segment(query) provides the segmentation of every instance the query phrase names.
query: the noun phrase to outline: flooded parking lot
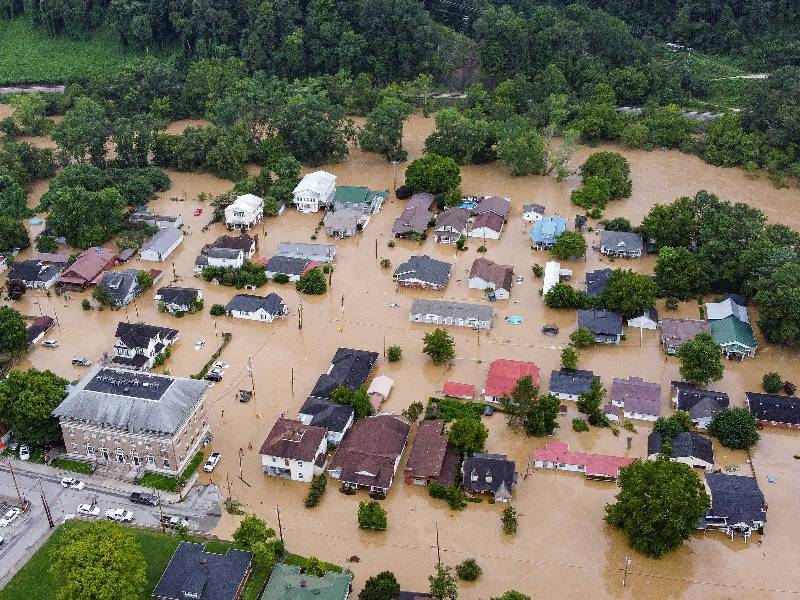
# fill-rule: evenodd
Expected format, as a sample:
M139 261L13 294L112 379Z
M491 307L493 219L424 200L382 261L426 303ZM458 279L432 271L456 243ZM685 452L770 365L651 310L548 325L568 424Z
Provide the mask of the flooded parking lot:
M391 225L405 203L390 199L357 238L338 242L332 286L326 295L303 299L302 329L297 328L300 299L293 287L270 283L258 293L277 292L291 308L286 320L265 324L208 315L212 303L226 303L236 291L192 277L193 262L202 247L225 231L219 223L202 233L211 211L196 195L227 192L232 184L209 175L168 171L173 186L150 205L156 213L182 216L186 239L165 264L133 261L126 266L164 270L157 287L173 283L204 288L206 311L180 319L158 312L150 291L124 310L82 311L81 300L90 294L72 293L69 300L30 292L15 305L23 314L56 316L59 324L47 335L60 340L59 349L36 348L19 366L48 368L73 381L85 372L69 363L74 354L97 360L112 348L115 325L123 319L178 328L181 337L164 369L182 377L198 371L220 344L222 331L234 334L221 359L231 365L224 380L210 389L209 414L215 436L213 449L222 452L222 462L210 478L222 488L277 527L275 507L279 506L284 535L291 550L341 564L353 555L356 591L368 576L386 568L395 572L404 590L427 591L427 577L436 563L435 528L438 523L444 563L455 564L472 555L484 569L478 582L461 585L461 598L477 600L514 588L538 598L754 598L794 596L800 589L796 544L800 534L797 511L800 433L766 430L751 459L770 507L764 542L729 540L719 533L697 534L688 545L656 562L631 552L623 536L602 524L603 506L614 498L615 486L559 471L536 471L525 477L532 450L547 441L509 431L501 414L483 419L490 430L488 449L514 458L520 478L513 502L520 513L519 535L511 537L502 534L499 505L471 504L459 513L430 498L423 488L396 481L384 503L390 523L385 533L363 532L356 525L356 505L365 495L339 495L334 481L317 509L302 508L307 485L263 476L257 451L278 414L294 415L339 346L382 352L387 345L398 344L405 350L401 363L379 360L374 373L392 376L396 386L383 409L398 413L412 402L433 396L447 379L483 386L489 363L496 358L526 359L539 365L544 389L575 324L574 312L547 310L538 293L542 281L532 277L531 265L548 261L548 253L530 251L528 233L520 217L522 204L534 201L572 221L576 211L568 197L579 182L576 176L561 184L544 177L512 178L500 164L463 167L462 191L472 195L500 194L512 198L512 210L501 240L486 242L488 259L513 266L525 281L514 286L510 300L495 302L495 327L487 333L449 328L456 341L456 359L449 366L433 366L421 352L421 337L431 326L408 323L408 307L419 296L483 302L481 291L468 289L467 275L482 240L470 240L463 254L449 246L401 241L389 249ZM761 208L771 220L800 229L797 189L776 189L766 180L752 180L739 170L713 168L694 157L675 152L624 151L632 167L633 197L609 205L606 217L625 216L637 224L650 207L702 189ZM627 338L621 346L584 350L579 367L595 371L609 388L613 377L637 376L662 384L662 411L669 410L669 381L679 378L677 362L661 353L657 333L626 328ZM725 378L713 387L731 394L731 403L742 407L746 390L758 390L763 372L777 369L788 379L798 380L797 352L767 345L759 336L760 351L754 360L726 363ZM378 261L387 257L394 266L421 252L454 264L450 285L440 293L398 289ZM628 450L625 431L615 438L609 430L573 433L570 414L562 417L556 436L578 450L643 457L649 428L641 422ZM344 163L323 167L338 176L338 183L388 190L394 186L392 166L377 156L355 152ZM321 216L289 211L257 228L261 257L270 257L280 241L309 242ZM562 263L573 271L572 284L582 289L585 272L609 266L652 273L654 258L609 261L591 250L586 260ZM415 114L405 128L406 147L412 158L419 155L434 121ZM715 447L717 463L749 474L748 455ZM246 405L237 401L237 390L249 387L248 361L253 364L256 397ZM663 314L698 318L698 303L691 301ZM239 520L225 513L216 532L229 537ZM33 207L48 185L37 181L28 200ZM544 336L539 328L547 322L560 326L559 336ZM625 554L633 555L626 588L621 585ZM576 166L593 150L582 147L574 159ZM503 320L508 315L522 316L523 324L513 325ZM401 183L404 164L397 165L397 184ZM198 121L172 124L171 132ZM240 479L238 449L244 448ZM206 342L201 351L192 349L200 339Z

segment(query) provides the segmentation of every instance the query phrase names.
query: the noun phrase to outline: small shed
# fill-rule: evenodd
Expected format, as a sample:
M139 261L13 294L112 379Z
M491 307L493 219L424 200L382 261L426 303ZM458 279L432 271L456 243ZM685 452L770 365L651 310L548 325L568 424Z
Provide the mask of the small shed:
M377 411L381 404L387 400L393 387L394 381L390 377L383 375L374 378L367 391L368 395L373 406Z

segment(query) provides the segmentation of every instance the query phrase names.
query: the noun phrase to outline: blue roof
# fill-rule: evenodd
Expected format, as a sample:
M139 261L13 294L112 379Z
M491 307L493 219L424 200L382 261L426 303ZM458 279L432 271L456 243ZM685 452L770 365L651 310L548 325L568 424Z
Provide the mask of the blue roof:
M536 223L530 232L531 239L534 243L553 242L559 235L565 231L568 222L563 217L556 215L544 217Z

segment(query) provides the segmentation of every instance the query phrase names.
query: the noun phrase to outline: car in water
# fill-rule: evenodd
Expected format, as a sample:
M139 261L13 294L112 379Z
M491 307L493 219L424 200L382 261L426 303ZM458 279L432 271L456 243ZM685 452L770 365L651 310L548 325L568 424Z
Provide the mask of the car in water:
M65 477L61 479L61 485L65 488L79 490L83 490L85 487L85 483L75 478L71 477Z
M134 503L139 504L153 506L159 506L159 498L152 494L146 493L134 492L129 495L129 500Z
M54 339L47 339L42 342L42 347L49 348L57 348L59 345L58 341Z
M201 208L196 208L194 211L194 216L197 217L201 216L203 212L203 209Z
M91 504L82 504L77 507L77 513L82 516L92 517L96 517L100 515L100 509L98 506Z
M560 329L556 326L551 324L547 324L543 326L542 327L542 332L546 335L558 335Z
M120 508L115 509L110 509L105 512L105 517L111 520L118 522L131 522L135 519L133 513L127 510Z
M92 361L84 357L76 356L72 358L72 365L77 366L88 367L92 365Z
M220 369L216 368L212 368L206 375L204 379L215 382L221 382L224 376L224 372Z
M21 509L14 507L16 508L11 508L3 514L2 518L0 518L0 527L6 527L10 525L14 521L18 518L21 513Z
M208 458L203 468L205 472L211 473L220 461L221 457L220 452L213 452Z

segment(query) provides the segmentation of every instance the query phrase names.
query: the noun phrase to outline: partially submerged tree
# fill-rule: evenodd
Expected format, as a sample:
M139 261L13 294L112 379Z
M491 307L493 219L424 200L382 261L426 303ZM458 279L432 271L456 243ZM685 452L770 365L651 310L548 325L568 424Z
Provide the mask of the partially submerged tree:
M757 424L751 412L745 408L737 407L729 407L715 414L708 428L708 433L717 438L723 446L735 449L747 449L756 444L760 437L757 428Z
M722 350L709 333L700 333L680 346L676 353L680 361L680 374L683 379L694 384L704 385L721 379L724 371L724 366L722 362Z
M453 359L455 356L455 341L445 329L438 328L433 331L425 334L423 340L423 352L428 355L435 364L441 364Z

